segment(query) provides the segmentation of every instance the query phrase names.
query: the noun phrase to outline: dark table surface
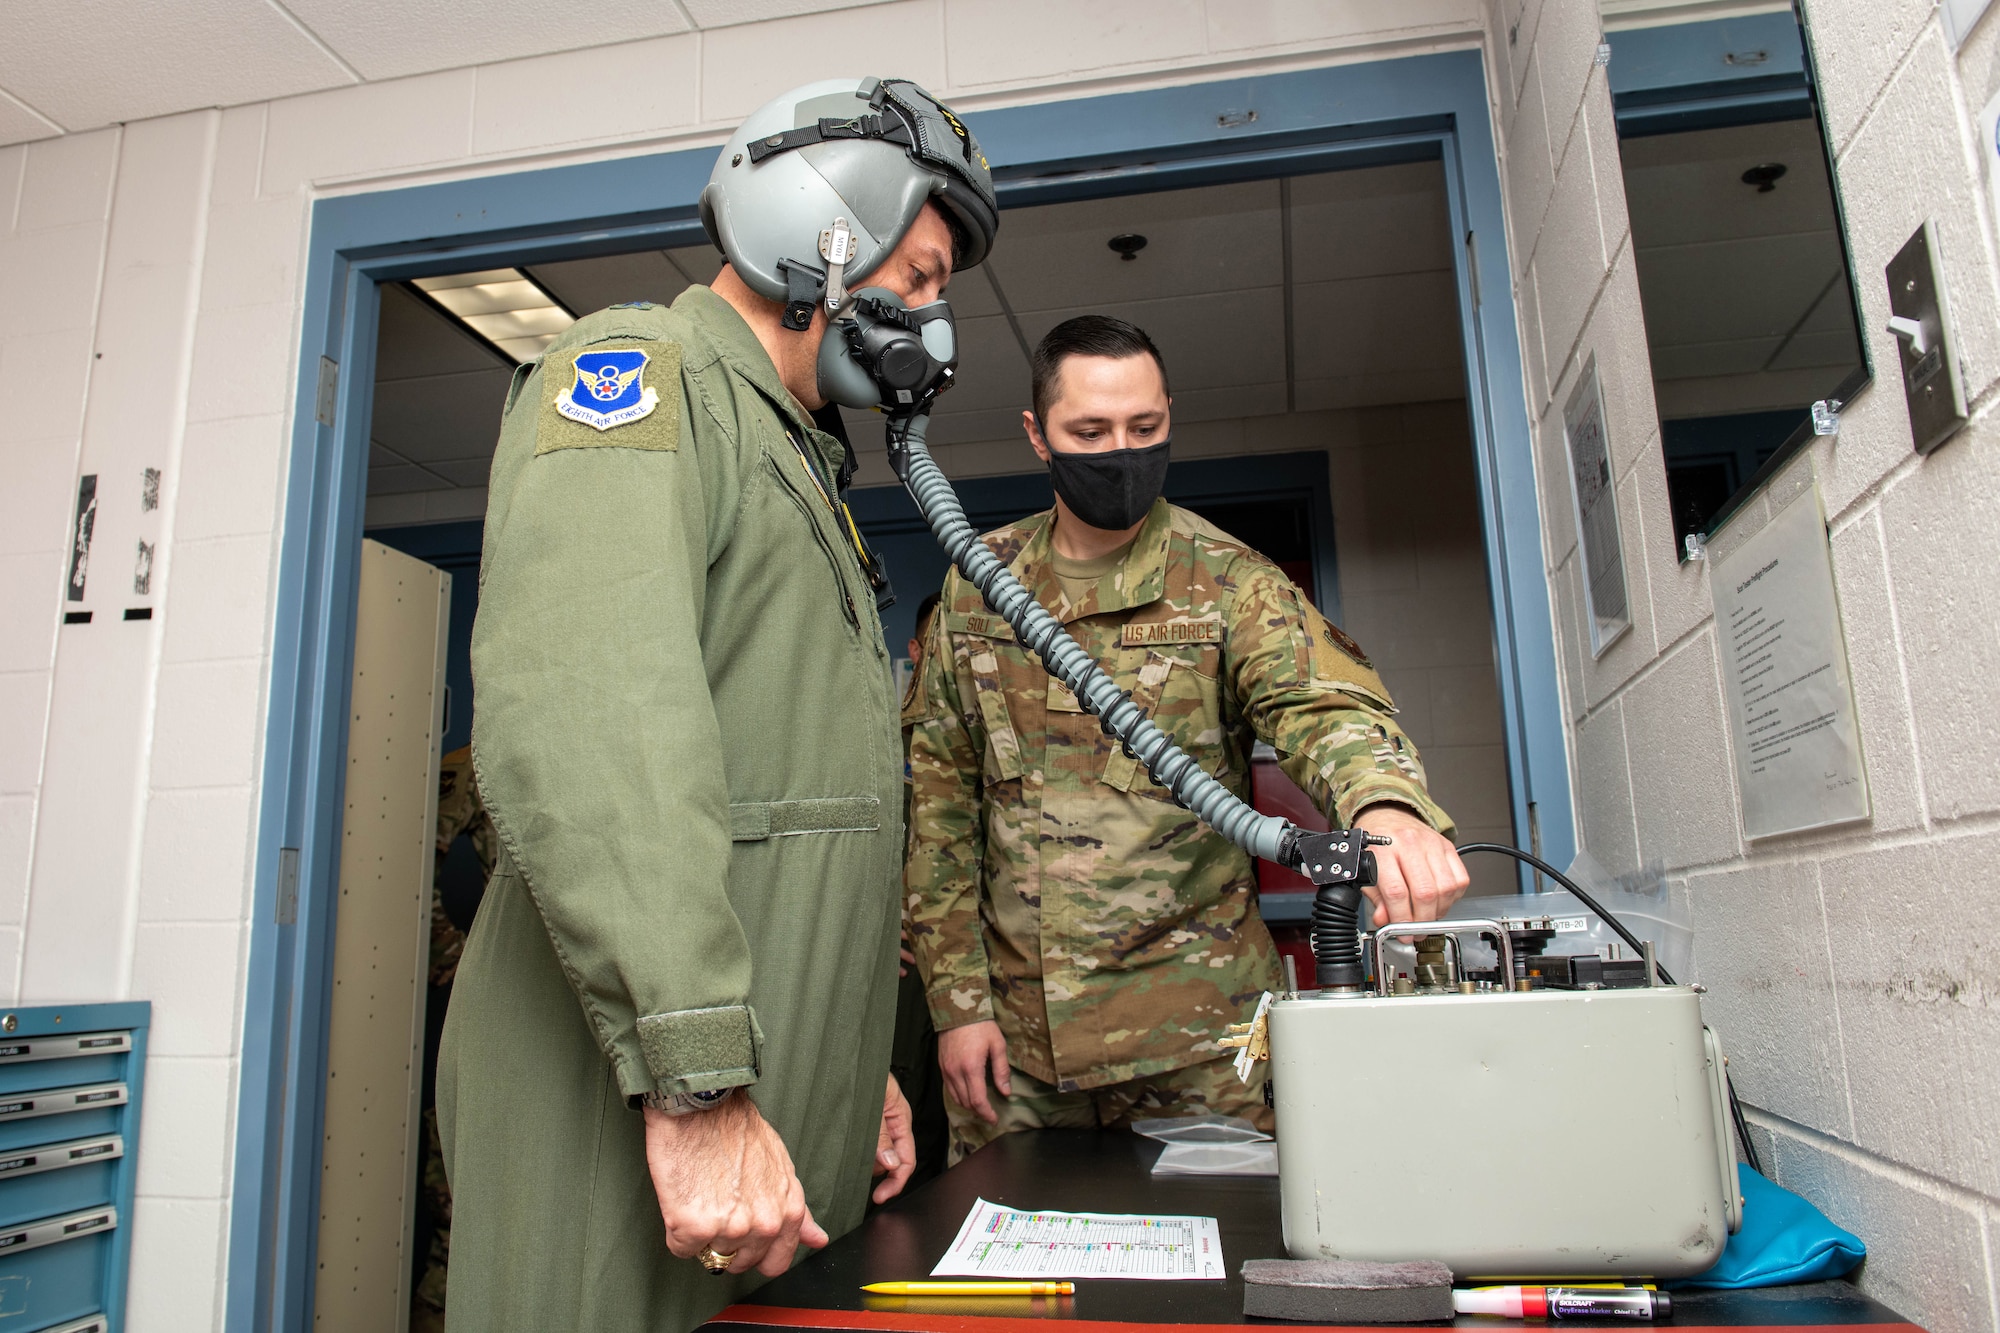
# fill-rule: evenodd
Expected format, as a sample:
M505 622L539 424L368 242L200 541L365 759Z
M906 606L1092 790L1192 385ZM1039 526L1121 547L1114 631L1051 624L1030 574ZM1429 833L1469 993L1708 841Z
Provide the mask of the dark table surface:
M1031 1319L1074 1322L1112 1333L1111 1326L1260 1324L1301 1330L1317 1327L1244 1317L1240 1264L1252 1258L1284 1258L1276 1180L1271 1178L1152 1177L1149 1170L1161 1146L1129 1134L1089 1131L1043 1131L1004 1136L931 1182L872 1212L863 1225L721 1314L706 1327L713 1333L737 1333L749 1327L1004 1333ZM1083 1280L1069 1299L879 1297L859 1290L864 1283L927 1278L980 1198L1022 1209L1215 1216L1230 1277L1221 1281ZM1739 1292L1677 1291L1672 1329L1755 1326L1800 1328L1856 1324L1913 1327L1844 1281ZM1455 1324L1505 1333L1511 1321L1462 1317Z

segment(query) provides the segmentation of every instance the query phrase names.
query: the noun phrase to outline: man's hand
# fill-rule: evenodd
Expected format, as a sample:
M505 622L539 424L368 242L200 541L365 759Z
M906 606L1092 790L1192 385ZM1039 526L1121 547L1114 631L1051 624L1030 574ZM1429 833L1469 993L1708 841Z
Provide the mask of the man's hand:
M773 1278L787 1271L799 1243L818 1250L830 1239L811 1216L784 1143L741 1090L715 1109L676 1117L645 1108L645 1141L647 1162L665 1226L668 1249L679 1258L693 1259L705 1246L734 1257L727 1271L740 1274L753 1268Z
M910 1106L892 1073L888 1078L877 1148L875 1176L888 1177L875 1187L871 1197L878 1205L900 1193L915 1167L915 1154Z
M1376 885L1363 890L1376 906L1379 925L1385 922L1438 920L1469 886L1469 876L1452 843L1404 806L1392 804L1369 805L1355 820L1357 828L1393 838L1393 845L1374 849L1378 872Z
M986 1090L989 1071L994 1085L1003 1097L1011 1095L1011 1080L1005 1039L996 1021L986 1020L948 1029L939 1034L939 1062L948 1090L959 1105L973 1112L990 1124L998 1124L998 1118L989 1101Z

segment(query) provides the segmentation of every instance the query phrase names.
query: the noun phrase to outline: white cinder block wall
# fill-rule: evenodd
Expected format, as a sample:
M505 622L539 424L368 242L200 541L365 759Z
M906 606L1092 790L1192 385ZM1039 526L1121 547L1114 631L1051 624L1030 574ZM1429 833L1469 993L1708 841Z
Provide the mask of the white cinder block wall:
M1937 1330L1995 1329L2000 1238L2000 902L2000 735L2000 428L1992 414L2000 368L2000 272L1973 119L2000 85L2000 18L1989 15L1954 56L1930 0L1806 0L1876 380L1846 408L1840 433L1794 464L1772 489L1781 497L1816 479L1824 497L1874 806L1872 820L1828 833L1747 842L1741 837L1706 567L1676 563L1606 72L1592 64L1600 27L1594 0L1491 0L1488 62L1503 151L1516 293L1538 440L1547 564L1556 601L1582 840L1614 872L1660 862L1692 905L1699 974L1769 1169L1869 1242L1864 1285L1907 1316ZM1975 421L1928 460L1912 453L1881 269L1928 215L1937 222ZM1594 663L1587 648L1560 409L1593 351L1603 384L1634 615L1633 631ZM1715 539L1726 550L1766 517L1761 501Z
M1558 598L1581 825L1592 850L1614 870L1661 860L1693 900L1703 976L1779 1176L1869 1237L1871 1287L1934 1329L1995 1327L1992 1257L2000 1158L1990 1127L1999 1089L1992 861L1997 836L2000 483L1984 419L1930 460L1914 459L1893 384L1870 389L1813 459L1826 495L1878 815L1868 828L1747 848L1738 835L1704 574L1674 566L1617 161L1590 0L1100 0L907 0L429 74L0 148L0 993L19 1002L140 996L157 1006L132 1278L135 1331L219 1327L255 814L307 207L316 195L718 141L737 118L841 52L918 79L970 108L1488 43L1533 415L1541 436L1549 567ZM1949 54L1926 0L1811 0L1869 327L1882 326L1881 265L1926 213L1938 216L1972 388L1984 413L2000 366L2000 299L1970 116L2000 82L2000 19ZM1585 349L1596 349L1606 388L1638 624L1599 664L1580 651L1575 566L1555 414ZM101 475L108 534L146 466L166 474L155 621L59 628L64 545L78 475ZM1877 366L1895 366L1886 336L1871 331ZM123 551L92 577L119 578Z

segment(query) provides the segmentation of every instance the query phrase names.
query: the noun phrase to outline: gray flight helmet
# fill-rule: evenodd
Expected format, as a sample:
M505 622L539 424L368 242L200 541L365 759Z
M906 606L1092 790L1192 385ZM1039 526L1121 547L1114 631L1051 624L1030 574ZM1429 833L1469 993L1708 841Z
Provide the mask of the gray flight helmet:
M935 200L958 225L963 245L956 267L969 268L984 260L997 233L998 215L989 166L975 139L948 107L908 80L869 78L823 80L789 91L752 114L724 145L699 202L700 217L711 240L753 291L788 304L786 326L803 330L821 299L833 308L895 249L927 201Z

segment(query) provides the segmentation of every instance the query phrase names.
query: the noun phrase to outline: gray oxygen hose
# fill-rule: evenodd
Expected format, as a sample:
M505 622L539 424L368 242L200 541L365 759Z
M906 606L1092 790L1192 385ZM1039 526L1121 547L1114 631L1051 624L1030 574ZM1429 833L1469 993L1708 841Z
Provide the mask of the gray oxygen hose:
M1260 813L1224 787L1178 746L1117 686L978 537L949 482L926 450L927 413L891 427L891 449L906 451L898 466L907 488L943 549L993 610L1009 622L1020 641L1038 655L1048 672L1070 688L1084 709L1099 718L1101 727L1147 768L1155 781L1170 791L1176 802L1249 854L1282 864L1292 864L1297 827L1283 818Z

